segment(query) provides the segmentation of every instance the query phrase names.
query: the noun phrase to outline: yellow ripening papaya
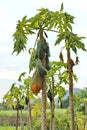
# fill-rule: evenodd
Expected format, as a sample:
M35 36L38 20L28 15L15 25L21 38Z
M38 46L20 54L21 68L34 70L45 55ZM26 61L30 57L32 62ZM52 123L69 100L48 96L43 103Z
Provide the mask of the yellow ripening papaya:
M33 76L32 78L31 89L33 93L37 95L40 91L42 88L42 77L38 71L36 71Z

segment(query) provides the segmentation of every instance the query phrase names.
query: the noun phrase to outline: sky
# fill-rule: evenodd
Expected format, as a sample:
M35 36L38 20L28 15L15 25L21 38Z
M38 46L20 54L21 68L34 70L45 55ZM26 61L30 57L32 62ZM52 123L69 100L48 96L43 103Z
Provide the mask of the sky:
M84 41L83 41L87 49L87 18L86 16L87 14L87 1L85 0L31 0L13 0L15 1L9 0L3 0L1 1L0 2L0 102L2 102L3 97L5 93L9 90L12 84L12 83L16 82L19 76L22 72L28 72L29 70L29 56L27 51L20 53L17 57L15 53L13 54L12 54L14 42L12 36L15 31L16 25L18 20L21 20L26 14L28 18L34 16L37 12L38 14L37 9L42 8L40 7L51 9L49 10L58 11L60 8L62 2L64 5L64 10L69 13L75 17L73 28L73 32L79 34L77 35L85 36L86 38ZM79 52L78 50L78 55L80 59L79 58L80 62L79 65L74 68L74 70L78 78L78 83L75 83L75 87L83 87L87 86L87 78L86 80L87 74L87 70L86 72L87 66L87 61L86 59L87 53L80 50ZM55 34L52 34L48 32L48 39L47 39L50 44L50 51L51 55L50 60L58 60L58 53L59 49L58 47L54 47L54 44L56 36ZM30 36L28 41L29 47L33 47L34 46L35 38L37 37L33 36Z

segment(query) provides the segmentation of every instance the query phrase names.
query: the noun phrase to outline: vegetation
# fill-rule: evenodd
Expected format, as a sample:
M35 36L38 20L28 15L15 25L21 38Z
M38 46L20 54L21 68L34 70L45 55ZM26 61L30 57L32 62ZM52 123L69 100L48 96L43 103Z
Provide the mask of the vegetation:
M35 16L28 19L26 15L21 21L19 19L16 29L15 33L13 34L14 40L13 54L16 51L17 55L26 48L28 37L28 35L35 34L36 34L36 40L33 48L29 48L30 59L29 68L29 72L33 71L33 75L34 76L30 77L30 72L27 77L27 79L24 71L18 78L18 83L13 83L10 90L5 94L4 99L5 105L7 104L8 107L12 108L17 111L16 126L16 130L18 130L19 122L19 115L20 117L20 130L24 130L23 113L23 109L28 107L28 124L25 123L30 130L34 129L35 130L57 130L55 129L62 130L77 130L81 128L81 129L85 130L86 124L86 116L83 114L87 114L87 99L85 91L81 91L80 96L76 96L78 95L73 93L73 81L77 81L77 78L73 71L73 67L74 67L78 64L79 60L78 54L77 54L79 49L86 51L85 45L82 41L83 37L79 36L73 32L72 25L74 22L74 16L71 15L66 12L64 12L63 5L62 3L59 11L54 12L47 9L42 8L38 10L39 13L35 15ZM60 45L61 49L59 55L59 61L49 61L50 53L50 47L48 42L47 41L48 36L47 35L47 31L56 32L57 34L57 39L55 39L55 46ZM55 97L58 97L58 100L60 104L60 108L63 108L63 101L62 103L63 98L66 93L65 85L69 85L69 107L63 112L63 110L59 111L59 109L55 110ZM83 109L79 109L81 104L77 104L79 99L83 99L81 101L84 105L85 111L84 113L80 113L80 111L83 112ZM73 58L72 60L71 54L74 53L75 55L75 62ZM66 58L64 57L63 50L65 50L66 54ZM63 43L62 45L60 44ZM80 116L80 121L79 119Z
M68 130L70 129L69 122L69 109L55 109L55 129L58 130L56 129L63 130ZM9 116L12 120L16 115L16 111L10 110L8 111L5 112L4 110L5 114L7 112L8 116L6 117L4 116L6 115L2 114L2 117L5 117L6 118L5 122L4 121L2 125L1 123L3 122L0 122L0 128L2 130L1 128L3 128L3 130L5 129L8 128L9 130L11 129L15 129L15 123L14 119L12 123L11 120L9 122L8 118L9 120ZM82 112L76 112L75 115L75 129L78 130L86 130L87 128L86 123L87 123L86 119L87 117L85 115L84 116ZM36 116L35 118L35 115L32 121L33 127L35 130L39 129L38 130L42 129L41 128L41 117L40 119L41 110ZM50 109L47 109L47 129L49 130L50 126L49 127L50 119ZM29 126L28 127L28 122L25 122L25 120L23 120L24 122L24 130L27 130ZM28 111L23 111L23 116L27 118L28 114ZM10 112L13 113L11 117ZM3 112L3 111L0 113L1 114ZM1 120L1 117L0 118ZM3 118L2 119L3 121Z

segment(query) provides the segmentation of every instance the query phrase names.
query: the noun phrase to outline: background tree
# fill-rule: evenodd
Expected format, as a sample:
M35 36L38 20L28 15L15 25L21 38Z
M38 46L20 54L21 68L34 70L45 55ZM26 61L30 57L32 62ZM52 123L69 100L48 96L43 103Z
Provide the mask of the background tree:
M74 95L74 99L75 111L82 111L85 115L85 104L86 106L85 102L87 98L87 94L85 93L87 93L87 89L85 87L84 89L80 89L82 90L78 93L75 93Z
M67 22L68 24L68 18L69 17L65 16L65 22L64 20L65 24L65 29L63 28L64 29L62 33L61 31L59 35L58 36L58 40L57 38L56 44L60 44L62 40L66 39L65 40L65 46L67 54L67 67L68 67L67 71L69 75L69 97L70 111L70 125L71 123L70 128L70 130L75 130L74 119L74 111L73 96L73 76L72 78L73 72L73 67L75 64L72 59L71 56L71 49L73 50L76 55L77 55L77 48L80 48L85 51L85 49L84 45L81 41L82 37L78 37L77 35L72 32L72 29L68 29Z
M19 81L23 84L23 88L25 93L24 97L25 99L25 103L28 107L29 118L30 130L34 129L32 127L32 122L31 109L30 99L34 97L33 96L32 92L30 88L31 81L31 77L29 76L27 77L25 72L24 72L22 73L21 73L18 79L18 81Z
M50 126L50 130L54 130L55 128L55 120L54 122L55 118L55 113L54 112L55 106L54 99L56 95L60 100L64 95L64 94L62 90L65 90L61 85L64 78L62 74L64 70L65 67L66 69L66 63L64 63L60 61L59 62L55 61L51 61L50 63L50 67L53 68L49 70L48 73L47 78L48 90L47 95L49 99L50 102L51 114ZM60 79L62 76L62 80L60 83ZM66 83L67 81L66 80L68 79L65 79ZM61 86L61 90L60 88Z
M17 110L17 114L16 125L16 130L18 130L18 126L19 112L20 109L20 126L21 130L23 130L23 124L22 113L22 109L24 109L24 95L22 90L21 92L22 88L21 87L23 86L18 87L16 83L13 83L10 90L4 95L4 100L7 105L11 107L15 110Z

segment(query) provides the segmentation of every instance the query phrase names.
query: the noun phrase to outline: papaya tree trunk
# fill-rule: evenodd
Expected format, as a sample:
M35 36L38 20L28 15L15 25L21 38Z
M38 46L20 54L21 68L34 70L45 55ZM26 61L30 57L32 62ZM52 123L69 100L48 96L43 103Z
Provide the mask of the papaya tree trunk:
M72 78L73 69L72 71L73 68L71 64L70 50L68 47L67 52L67 63L68 67L69 81L69 98L70 112L70 130L75 130L74 119L74 109L73 96L73 76Z
M46 78L44 76L43 81L42 94L42 130L46 130Z
M43 76L43 80L42 93L42 130L46 130L46 76ZM46 64L46 54L44 52L44 56L42 60L42 64L45 68ZM43 38L43 30L40 30L40 39L42 42Z
M28 112L29 118L30 130L33 130L32 126L32 122L31 109L30 101L29 94L29 87L27 90L28 102Z
M19 114L19 110L17 108L17 112L16 123L16 130L18 130L18 122Z
M20 130L21 130L25 129L23 127L23 120L22 109L20 111Z
M50 128L50 130L55 130L54 123L55 116L54 109L54 77L52 75L52 86L51 90L52 96L52 101L50 101L51 113Z
M60 107L62 110L62 99L60 99Z
M32 128L31 106L30 106L30 101L28 102L29 124L30 124L30 130L34 130ZM29 99L30 100L30 99Z

